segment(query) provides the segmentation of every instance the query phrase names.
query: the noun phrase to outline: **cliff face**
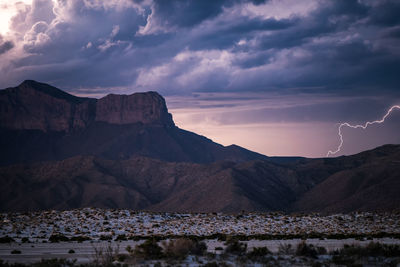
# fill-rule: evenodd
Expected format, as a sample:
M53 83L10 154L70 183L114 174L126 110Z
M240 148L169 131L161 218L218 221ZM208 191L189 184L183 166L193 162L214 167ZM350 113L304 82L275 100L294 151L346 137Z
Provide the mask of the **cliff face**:
M61 131L68 132L75 129L84 128L93 121L99 121L114 124L130 124L140 122L146 124L156 124L174 126L171 115L168 112L164 99L157 92L138 93L130 95L109 95L98 100L96 99L76 97L49 85L32 81L25 81L17 87L0 90L0 128L19 130L41 130L45 132L52 131Z
M111 94L98 100L96 107L96 121L106 122L112 124L128 124L140 122L146 124L159 124L171 126L174 126L171 114L168 113L165 101L162 96L155 92L147 92L145 93L137 93L130 95L119 95Z

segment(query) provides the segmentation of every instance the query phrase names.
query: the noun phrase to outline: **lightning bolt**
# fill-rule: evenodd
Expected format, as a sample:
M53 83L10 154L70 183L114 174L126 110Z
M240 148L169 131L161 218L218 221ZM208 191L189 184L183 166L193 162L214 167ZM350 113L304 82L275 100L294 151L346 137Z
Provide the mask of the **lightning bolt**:
M365 124L353 125L350 124L346 122L340 124L338 128L338 133L340 140L340 142L336 150L334 151L329 150L326 156L327 157L331 156L329 155L334 155L340 151L343 145L343 139L342 128L345 127L353 128L354 129L361 128L365 130L369 125L378 124L385 122L386 118L391 114L393 110L398 109L400 109L400 105L393 105L380 120L371 121L367 121Z

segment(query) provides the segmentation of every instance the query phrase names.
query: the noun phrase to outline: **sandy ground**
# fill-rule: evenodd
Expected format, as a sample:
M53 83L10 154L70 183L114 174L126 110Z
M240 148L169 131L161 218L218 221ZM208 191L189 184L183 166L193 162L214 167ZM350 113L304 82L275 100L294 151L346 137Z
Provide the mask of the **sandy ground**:
M115 249L119 249L119 253L127 253L125 249L128 245L134 247L143 241L134 241L108 242L98 242L94 243L88 242L84 242L80 243L74 242L46 243L20 243L0 244L0 258L4 261L12 262L29 263L40 261L42 259L60 258L75 259L80 263L86 263L94 260L95 249L105 249L110 245ZM12 249L21 251L21 254L11 254ZM74 249L75 253L68 253L70 249Z
M59 258L76 259L78 263L86 263L94 260L95 249L104 249L111 245L114 249L118 249L121 254L127 253L125 249L128 245L134 247L144 241L96 242L91 242L87 241L82 243L72 242L48 243L20 243L0 244L0 259L6 262L12 263L16 262L23 263L28 263L37 262L43 259ZM372 241L388 244L400 244L400 239L384 238L369 240L362 241L353 239L345 239L341 240L327 239L323 240L317 239L307 239L306 242L313 245L325 247L329 251L341 248L345 244L356 244L365 245ZM256 240L244 241L248 246L248 251L255 247L266 247L274 253L278 252L279 246L282 245L290 244L295 248L301 239L293 239L289 240ZM220 251L214 249L220 247L224 248L224 242L216 240L205 240L209 252L220 253ZM19 250L22 254L10 254L14 250ZM75 253L68 253L70 249L74 249Z

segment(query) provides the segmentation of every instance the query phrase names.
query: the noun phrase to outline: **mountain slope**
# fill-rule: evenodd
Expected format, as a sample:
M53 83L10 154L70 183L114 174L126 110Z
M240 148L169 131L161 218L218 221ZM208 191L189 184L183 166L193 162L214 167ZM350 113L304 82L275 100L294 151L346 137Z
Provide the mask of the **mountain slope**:
M267 158L265 156L236 146L224 147L202 136L180 129L176 127L167 109L165 101L157 92L136 93L131 95L109 95L100 99L82 98L70 95L52 86L32 81L26 81L17 87L0 90L0 160L0 166L22 162L35 162L47 160L60 160L79 155L96 156L108 159L127 159L133 156L143 156L176 162L190 162L207 163L222 160L242 161Z
M165 211L190 211L209 212L216 211L233 212L243 210L278 210L282 209L281 202L272 196L270 205L266 206L259 199L248 198L248 188L243 188L238 177L237 163L231 162L223 162L207 164L181 163L165 162L153 159L140 157L119 161L102 159L89 156L79 156L56 162L46 162L0 167L0 179L2 186L0 193L0 211L19 210L65 209L90 206L114 208L126 208ZM253 183L262 190L266 192L282 187L282 191L288 190L286 185L279 182L271 187L269 181L270 174L259 181L252 176L246 177L249 181L255 179ZM276 171L270 167L269 172ZM273 166L280 171L279 166Z
M230 208L232 200L237 199L229 189L232 185L230 178L224 180L225 172L229 172L225 166L219 164L203 165L188 163L169 163L147 158L136 158L123 161L113 161L90 157L80 156L57 162L36 163L28 165L17 165L0 168L0 179L2 185L0 200L0 211L11 210L66 209L88 206L120 208L147 209L163 210L174 211L184 211L193 210L200 211L223 210L227 211L239 208L251 208L250 204L245 206L240 200L240 207L235 206ZM177 197L180 201L174 205L168 205L166 208L161 204ZM217 198L222 201L214 202Z
M100 207L142 209L158 211L225 212L253 211L332 212L347 212L361 210L382 210L389 211L398 209L400 202L398 195L400 188L400 171L398 162L400 162L400 146L384 146L373 150L352 156L327 159L305 159L299 162L280 164L267 161L233 162L220 162L205 164L166 162L154 159L139 157L122 160L110 160L89 156L79 156L59 161L24 164L0 167L0 211L55 209L66 209L90 206Z
M388 145L369 151L368 151L349 157L343 157L335 159L336 163L345 166L346 163L352 165L352 167L336 172L307 192L293 204L293 210L298 210L310 212L315 211L333 213L341 212L377 210L385 210L387 211L400 209L400 146Z

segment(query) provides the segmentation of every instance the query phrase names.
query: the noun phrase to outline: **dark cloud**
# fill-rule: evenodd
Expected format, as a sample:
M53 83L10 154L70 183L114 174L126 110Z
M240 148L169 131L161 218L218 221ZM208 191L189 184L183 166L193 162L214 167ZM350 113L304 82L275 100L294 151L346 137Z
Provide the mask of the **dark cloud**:
M382 36L384 38L393 38L400 39L400 26L398 27L391 28L386 30Z
M381 3L377 5L370 9L370 10L369 20L372 25L391 26L399 25L400 21L400 2L398 1L382 1Z
M367 8L356 1L350 0L349 1L341 0L332 2L330 5L320 7L320 8L314 11L308 16L304 18L296 20L296 25L278 32L274 35L259 38L260 49L279 48L287 48L299 46L309 42L314 38L322 37L333 33L347 30L361 17L367 13Z
M296 24L297 19L291 19L293 20L285 19L280 20L272 19L268 19L254 18L252 19L244 17L245 18L237 18L228 24L217 25L212 30L201 33L194 37L188 45L189 48L194 50L209 49L219 49L234 48L235 44L242 39L251 39L256 37L260 33L268 31L277 31L289 28Z
M14 47L14 46L13 42L9 41L6 41L0 44L0 54L6 53L8 51Z
M14 47L14 43L11 41L3 40L3 38L1 34L0 36L0 55L5 53L10 50Z
M347 93L349 89L357 93L361 91L373 93L379 90L395 90L400 81L396 74L399 68L400 51L398 44L399 29L397 11L399 4L395 1L358 1L348 0L328 1L305 1L300 4L295 1L249 1L229 0L207 1L140 1L116 0L104 2L92 1L59 1L55 7L51 0L35 0L32 6L22 7L12 21L11 28L20 35L1 44L2 53L16 45L26 53L1 63L0 68L9 72L0 83L10 85L10 80L16 83L24 79L40 79L71 90L76 87L96 88L125 86L134 90L158 90L166 94L194 91L266 91L277 90L282 92L285 88L319 86L323 92ZM304 8L307 2L311 3L310 7Z
M153 12L156 19L166 27L172 27L176 26L181 27L192 27L206 20L214 18L222 12L224 8L230 7L235 4L243 2L250 2L259 5L266 2L263 0L244 1L238 0L225 0L203 1L169 0L171 1L159 0L154 0Z
M326 8L324 12L321 12L329 16L335 15L342 16L351 16L360 17L366 15L370 7L369 7L365 5L361 3L363 2L356 0L337 0L332 3L334 4L327 8Z
M174 26L185 27L190 27L195 25L207 19L217 16L222 10L223 5L228 1L223 0L207 1L193 1L175 0L169 1L159 0L155 0L154 3L154 10L153 8L154 15L161 23L168 27Z
M244 69L249 68L253 68L259 66L265 65L271 59L271 55L268 53L263 53L265 54L260 53L256 53L254 54L249 56L243 59L237 59L234 63L234 64L239 66L239 67Z

